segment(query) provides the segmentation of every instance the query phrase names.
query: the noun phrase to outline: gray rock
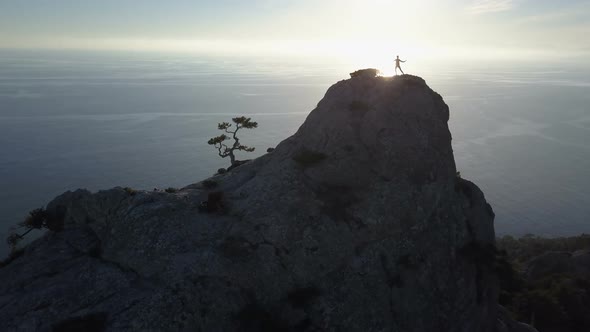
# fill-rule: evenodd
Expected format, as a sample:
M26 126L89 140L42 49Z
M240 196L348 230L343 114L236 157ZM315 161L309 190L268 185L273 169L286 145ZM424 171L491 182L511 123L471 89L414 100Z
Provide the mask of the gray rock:
M46 209L64 223L65 231L47 234L26 248L24 254L0 270L0 330L49 330L55 325L103 323L107 330L274 331L278 330L377 331L494 331L497 326L497 282L490 263L477 258L477 251L494 245L493 212L481 192L472 182L457 178L448 125L449 111L441 96L432 91L422 79L408 75L394 78L360 76L334 84L295 135L280 143L273 152L214 177L215 188L197 182L174 193L130 191L118 188L92 194L81 190L63 194L50 203ZM224 197L216 213L199 213L199 204L211 197Z

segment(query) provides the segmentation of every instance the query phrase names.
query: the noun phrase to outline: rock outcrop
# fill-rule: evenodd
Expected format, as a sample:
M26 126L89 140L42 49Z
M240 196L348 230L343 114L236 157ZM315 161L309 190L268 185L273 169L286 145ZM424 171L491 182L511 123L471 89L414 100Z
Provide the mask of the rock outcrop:
M0 330L41 330L93 327L110 330L273 331L495 331L498 323L497 282L493 272L494 214L480 190L471 182L457 177L448 125L449 111L441 96L430 89L422 79L408 75L392 78L360 76L334 84L297 132L280 144L271 152L226 173L186 187L174 193L123 190L119 188L93 193L83 190L63 194L48 204L47 211L65 224L63 232L50 232L27 247L22 255L0 269ZM200 202L215 198L206 210ZM503 331L509 331L509 324L502 323Z

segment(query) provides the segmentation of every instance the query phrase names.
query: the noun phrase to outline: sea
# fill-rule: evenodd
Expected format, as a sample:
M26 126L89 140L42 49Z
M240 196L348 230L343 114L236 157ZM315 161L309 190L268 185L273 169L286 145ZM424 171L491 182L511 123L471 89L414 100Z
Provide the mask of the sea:
M257 129L243 132L242 142L257 148L254 153L239 155L241 159L259 156L295 132L332 84L347 77L360 66L352 60L320 57L219 56L191 54L78 51L0 50L0 238L4 239L31 209L45 206L56 195L79 188L95 191L118 186L149 190L181 187L202 180L228 164L206 141L218 134L217 123L243 114L260 124ZM462 177L473 181L482 189L496 214L495 225L497 235L537 235L551 237L590 233L590 66L582 63L562 62L460 60L409 60L403 64L406 72L423 77L432 89L441 94L450 108L450 126L456 163ZM0 257L8 253L8 245L0 245Z

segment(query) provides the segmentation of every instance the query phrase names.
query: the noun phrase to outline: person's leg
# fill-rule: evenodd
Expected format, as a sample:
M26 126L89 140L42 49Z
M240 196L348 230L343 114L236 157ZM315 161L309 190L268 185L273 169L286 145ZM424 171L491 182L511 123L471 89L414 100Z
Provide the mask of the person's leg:
M405 74L401 68L400 66L399 68L401 72L403 76L404 74L405 76Z
M397 76L398 75L397 71L398 67L396 65L395 70L395 75Z

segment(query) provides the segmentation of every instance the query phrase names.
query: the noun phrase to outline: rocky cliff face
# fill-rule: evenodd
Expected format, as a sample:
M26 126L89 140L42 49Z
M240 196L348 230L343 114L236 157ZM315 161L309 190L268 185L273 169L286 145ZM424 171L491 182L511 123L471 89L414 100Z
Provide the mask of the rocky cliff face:
M0 269L0 330L42 330L90 326L110 330L275 331L279 330L318 331L495 331L497 323L497 283L493 271L493 213L480 190L470 182L457 177L448 125L449 111L441 96L431 90L420 77L406 76L390 78L360 76L334 84L295 135L282 142L273 152L211 179L185 187L177 193L129 191L119 188L93 193L83 190L64 193L46 207L52 218L64 223L64 231L47 234L27 247L24 254ZM199 204L209 199L209 213Z

